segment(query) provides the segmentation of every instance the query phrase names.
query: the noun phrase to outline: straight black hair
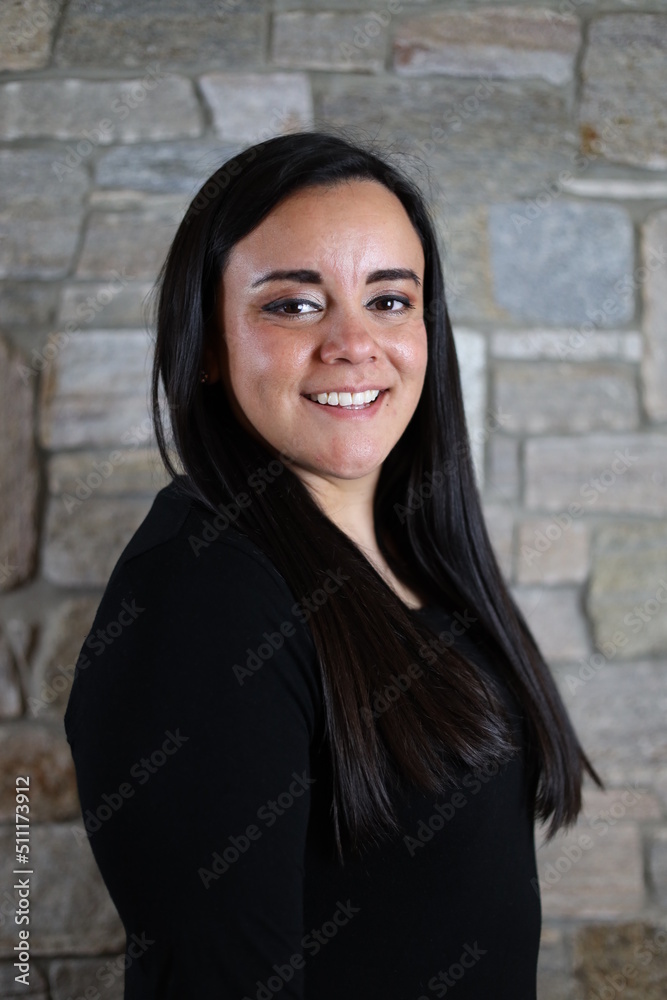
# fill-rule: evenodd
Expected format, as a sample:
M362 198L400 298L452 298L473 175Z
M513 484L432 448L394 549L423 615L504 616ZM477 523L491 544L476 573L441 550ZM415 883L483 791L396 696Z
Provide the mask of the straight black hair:
M221 382L206 386L199 382L207 339L216 336L214 308L229 252L285 198L303 188L360 179L377 180L398 197L420 238L425 256L424 317L428 341L427 371L420 402L406 430L383 464L373 505L378 545L395 575L448 609L474 617L523 711L532 815L548 823L547 836L574 822L580 810L584 768L601 788L601 781L579 743L549 669L524 618L506 586L487 533L475 477L463 405L460 378L434 225L417 184L375 151L332 131L307 131L278 136L248 148L221 166L205 183L191 203L174 238L157 283L156 344L152 381L152 403L158 443L166 468L192 498L216 514L246 490L253 474L276 462L275 451L242 428L232 411ZM439 794L456 783L462 767L471 771L502 765L516 752L498 689L454 647L433 651L433 633L414 616L350 538L324 514L301 479L282 462L279 474L239 512L235 524L272 558L296 598L315 593L333 568L346 580L309 619L322 678L333 781L332 819L337 849L342 861L344 836L353 851L397 828L389 781L406 781ZM183 470L176 469L161 411L161 390L168 404L173 443ZM408 677L389 711L377 711L377 699Z

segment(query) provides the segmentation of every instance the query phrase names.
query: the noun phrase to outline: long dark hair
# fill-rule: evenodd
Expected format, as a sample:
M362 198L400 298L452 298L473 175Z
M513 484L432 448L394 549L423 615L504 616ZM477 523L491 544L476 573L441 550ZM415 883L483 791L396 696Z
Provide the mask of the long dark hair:
M549 670L525 620L507 588L488 537L475 478L463 405L459 372L434 226L418 186L375 151L332 131L310 131L278 136L249 148L221 166L201 188L182 219L157 284L157 336L152 383L153 409L159 448L169 472L192 498L216 514L247 488L253 471L267 468L276 456L242 427L233 414L221 382L206 387L199 382L207 338L215 335L213 320L216 297L229 251L285 197L306 186L335 184L350 179L373 179L385 185L401 202L421 240L425 257L424 312L429 351L425 384L413 418L383 464L373 503L378 546L396 575L447 608L476 618L509 686L523 708L531 802L534 816L549 822L548 837L575 820L580 810L583 769L602 784L580 745ZM316 592L332 569L345 581L308 620L321 669L334 789L331 811L339 856L345 834L352 850L397 828L390 792L390 777L439 793L455 783L462 767L472 771L506 762L516 751L500 697L494 683L452 647L433 656L427 627L413 615L350 538L325 515L299 477L282 462L279 475L242 510L234 523L271 557L296 598ZM161 414L161 390L168 403L173 444L183 469L176 469ZM377 698L403 677L402 692L388 711L379 712Z

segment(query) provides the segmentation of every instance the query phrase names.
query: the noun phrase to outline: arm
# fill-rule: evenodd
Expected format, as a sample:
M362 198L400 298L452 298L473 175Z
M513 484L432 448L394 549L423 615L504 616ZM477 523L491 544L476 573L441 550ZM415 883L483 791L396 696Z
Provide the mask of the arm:
M84 817L88 819L91 847L129 937L143 938L144 950L126 971L127 996L149 1000L253 998L271 976L282 975L281 997L303 997L303 971L301 966L303 857L310 803L310 748L317 720L319 698L313 640L291 613L293 597L272 566L241 539L219 541L197 559L185 545L162 545L130 561L113 577L84 650L90 661L75 681L67 722ZM128 623L109 645L98 633L118 616L124 601ZM117 796L114 812L102 793Z

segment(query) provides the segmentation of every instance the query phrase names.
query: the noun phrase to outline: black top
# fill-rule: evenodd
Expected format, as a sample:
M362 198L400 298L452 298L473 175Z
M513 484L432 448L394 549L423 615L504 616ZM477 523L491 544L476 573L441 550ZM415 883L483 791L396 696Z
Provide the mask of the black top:
M439 798L416 789L397 792L398 834L341 865L335 854L330 813L332 779L324 733L322 688L313 640L286 582L268 557L234 527L212 528L212 515L181 497L173 485L162 490L114 570L81 653L64 721L75 765L81 806L92 850L127 933L125 1000L404 1000L430 1000L451 994L458 1000L534 1000L541 913L523 751L495 774L465 775L463 787ZM501 678L472 625L456 642L484 670ZM444 608L416 609L437 634L454 623ZM519 706L503 685L520 746L523 739Z

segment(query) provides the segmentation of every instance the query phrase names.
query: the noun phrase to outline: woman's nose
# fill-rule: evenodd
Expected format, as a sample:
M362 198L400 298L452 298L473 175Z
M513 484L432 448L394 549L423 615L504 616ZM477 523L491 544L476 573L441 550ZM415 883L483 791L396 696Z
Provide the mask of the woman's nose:
M370 317L365 316L359 305L338 306L321 328L323 335L319 351L322 361L328 363L341 359L356 362L367 360L377 356L378 346L373 334Z

